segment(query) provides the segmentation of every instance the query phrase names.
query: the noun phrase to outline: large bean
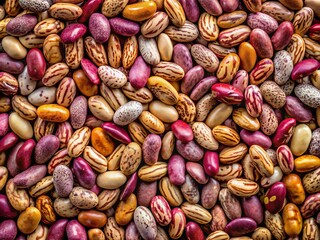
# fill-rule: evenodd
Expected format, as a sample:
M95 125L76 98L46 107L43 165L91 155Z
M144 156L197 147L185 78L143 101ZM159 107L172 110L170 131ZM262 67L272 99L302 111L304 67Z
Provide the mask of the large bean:
M219 239L224 240L319 239L320 207L319 183L320 161L320 5L319 0L87 0L5 0L0 6L0 189L0 239L25 240L39 239L164 240L173 239L208 240Z
M14 59L9 56L5 53L0 53L0 71L4 71L13 74L19 74L23 72L24 66L22 62Z
M9 218L15 218L18 214L18 213L11 205L6 195L0 194L0 206L2 210L0 214L0 217Z
M87 240L87 234L85 228L76 220L71 220L71 221L67 223L66 230L67 236L69 240L76 240L80 238L80 239Z
M46 135L40 139L35 148L35 162L39 164L42 164L48 161L56 152L59 148L60 143L59 138L53 135Z
M30 187L38 182L46 175L47 171L47 169L45 165L35 165L33 166L32 166L26 170L20 173L13 178L13 181L16 186L20 188L26 188Z
M65 236L66 227L68 223L68 220L66 219L60 219L52 225L51 226L49 229L47 238L50 239L63 240Z
M93 171L89 164L84 159L79 157L80 158L76 158L73 162L73 172L77 178L77 179L81 186L86 188L90 189L94 186L96 178L96 174Z
M0 230L1 228L0 235L0 239L13 240L15 239L18 232L17 226L15 222L16 221L10 220L5 220L0 223Z

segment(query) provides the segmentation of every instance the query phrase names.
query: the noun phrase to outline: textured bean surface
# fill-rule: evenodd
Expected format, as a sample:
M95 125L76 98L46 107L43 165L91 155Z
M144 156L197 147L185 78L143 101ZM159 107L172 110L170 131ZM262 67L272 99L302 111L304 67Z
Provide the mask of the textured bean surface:
M6 0L0 2L0 239L111 240L164 240L175 239L206 240L298 240L320 240L320 204L320 0L30 0Z

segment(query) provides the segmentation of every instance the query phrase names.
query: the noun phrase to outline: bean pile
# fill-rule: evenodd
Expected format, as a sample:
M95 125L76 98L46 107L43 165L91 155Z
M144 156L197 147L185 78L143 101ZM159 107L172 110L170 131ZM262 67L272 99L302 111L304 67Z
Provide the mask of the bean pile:
M319 240L320 208L320 0L314 0L141 0L5 0L0 12L0 240L64 240L139 240L187 239L192 240Z

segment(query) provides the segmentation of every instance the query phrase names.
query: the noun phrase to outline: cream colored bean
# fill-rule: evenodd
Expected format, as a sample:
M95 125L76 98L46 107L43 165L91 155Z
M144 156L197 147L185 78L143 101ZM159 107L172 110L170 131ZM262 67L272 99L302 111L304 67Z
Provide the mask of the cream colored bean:
M305 124L299 124L299 125L295 127L293 135L291 139L290 149L295 156L300 156L304 153L305 153L309 146L310 140L311 142L312 133L311 129Z
M16 134L22 139L25 140L29 139L33 137L33 128L30 122L19 116L20 115L16 112L12 112L9 117L9 125L12 131Z
M212 110L209 114L205 122L211 129L223 123L231 114L233 110L233 107L224 103L221 103Z
M92 147L90 146L86 146L84 150L83 155L84 159L89 163L92 168L98 172L102 173L106 171L107 171L108 163L106 158L100 153Z
M41 224L39 224L35 231L32 234L28 235L27 240L46 240L47 238L48 233L48 229L45 225Z
M103 97L96 95L98 96L93 96L89 98L88 103L89 108L93 115L103 121L112 121L112 120L114 113L114 112L110 106Z
M111 190L113 189L117 189L119 188L126 182L127 178L121 171L108 171L106 172L101 174L97 176L97 185L102 188Z
M12 36L7 36L2 39L2 46L5 52L11 57L18 60L26 58L27 52L26 48L22 45L18 39Z
M192 128L194 135L195 139L199 145L209 150L217 150L219 146L219 145L218 141L214 138L211 130L205 123L201 122L195 122L192 124Z
M6 186L5 191L9 201L12 207L18 211L22 211L26 209L30 204L30 200L26 190L22 189L18 189L13 182L13 179L11 179L7 182Z
M149 108L150 112L162 121L164 122L171 123L176 121L179 117L177 110L172 106L166 104L160 101L156 100L154 101L153 101L149 104Z
M83 127L74 132L69 140L67 148L68 150L68 155L72 157L77 157L82 154L83 151L89 142L91 134L91 130L87 127Z
M172 42L170 38L167 34L163 33L162 33L158 36L157 43L157 44L160 55L161 60L166 61L170 61L172 58L173 50L173 46Z

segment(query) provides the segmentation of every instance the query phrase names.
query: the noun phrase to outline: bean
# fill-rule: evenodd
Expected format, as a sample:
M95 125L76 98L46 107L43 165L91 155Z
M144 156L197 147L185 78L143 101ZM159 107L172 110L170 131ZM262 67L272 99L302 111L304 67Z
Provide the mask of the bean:
M319 239L319 184L320 154L319 148L320 110L320 33L319 29L320 5L317 0L210 0L54 0L6 0L0 8L0 138L0 187L1 229L0 238L11 239L141 239L249 239Z

